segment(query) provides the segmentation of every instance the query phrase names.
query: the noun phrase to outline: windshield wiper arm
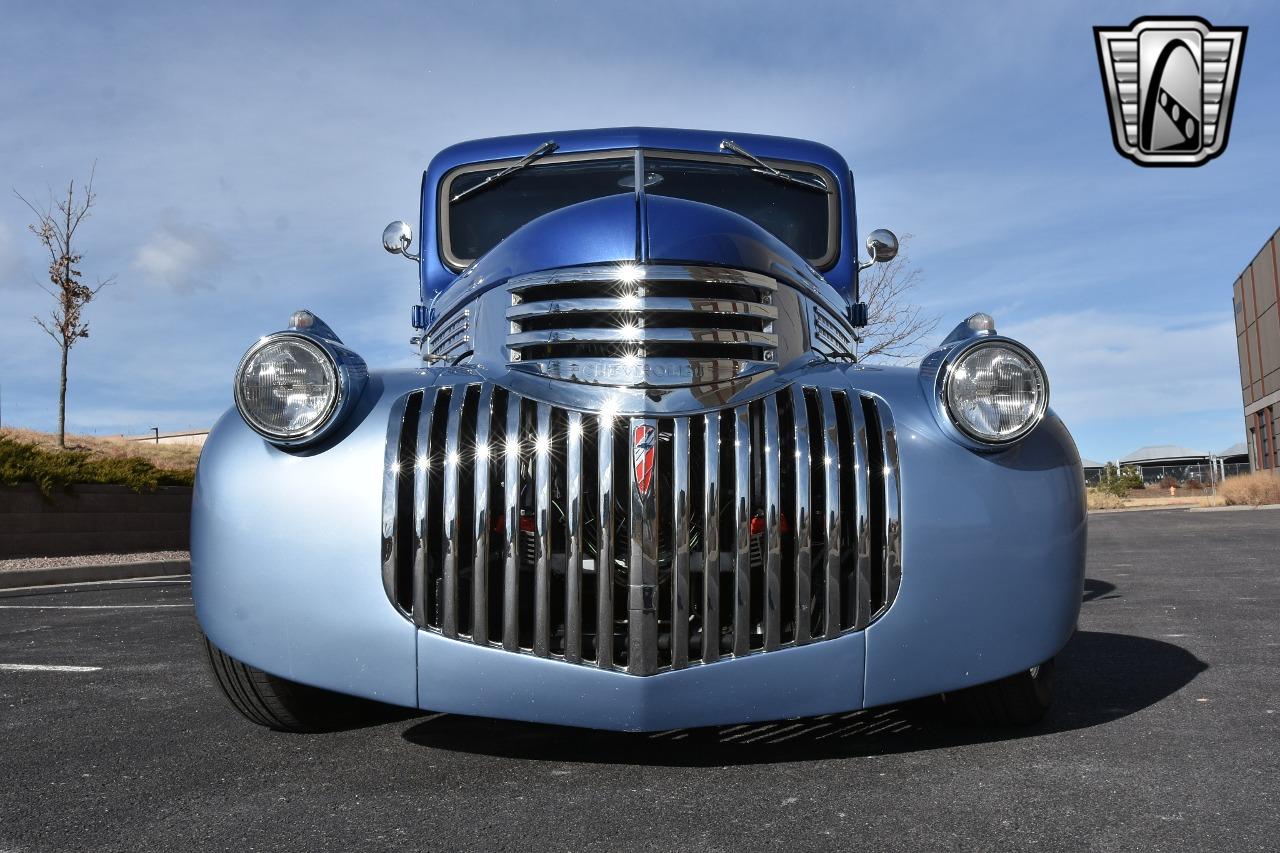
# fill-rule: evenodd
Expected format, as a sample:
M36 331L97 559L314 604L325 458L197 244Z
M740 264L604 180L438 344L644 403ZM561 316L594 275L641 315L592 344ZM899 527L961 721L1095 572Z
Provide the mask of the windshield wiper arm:
M720 144L721 150L731 152L748 160L757 166L750 171L769 177L806 188L812 190L831 194L831 189L821 182L815 183L805 179L779 171L748 152L731 140L725 139ZM820 181L816 177L814 181Z
M450 198L450 204L454 203L491 185L530 165L540 158L556 150L559 145L553 140L547 140L515 163L486 178L479 183L461 191Z

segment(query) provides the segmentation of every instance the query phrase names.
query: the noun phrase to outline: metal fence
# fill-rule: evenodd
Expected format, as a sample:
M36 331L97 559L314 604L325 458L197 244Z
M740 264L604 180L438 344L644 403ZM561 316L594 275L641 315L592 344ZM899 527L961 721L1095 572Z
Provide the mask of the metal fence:
M1159 485L1169 476L1180 486L1194 480L1208 487L1212 480L1210 463L1165 466L1161 465L1125 466L1125 470L1131 467L1137 469L1145 485ZM1250 473L1250 464L1245 463L1220 463L1218 478ZM1104 471L1100 469L1091 469L1085 471L1085 480L1087 485L1096 485L1101 481Z

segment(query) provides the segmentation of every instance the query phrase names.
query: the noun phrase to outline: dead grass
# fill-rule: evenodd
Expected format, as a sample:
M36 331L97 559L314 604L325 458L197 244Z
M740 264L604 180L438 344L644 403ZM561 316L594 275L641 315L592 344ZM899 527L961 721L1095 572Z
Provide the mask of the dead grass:
M1113 494L1101 491L1095 488L1089 488L1087 491L1087 510L1118 509L1124 508L1126 501L1122 498Z
M1219 493L1226 505L1247 506L1257 506L1271 504L1280 504L1280 477L1274 473L1263 471L1226 478L1220 485Z
M202 448L197 446L128 441L119 437L102 437L67 434L66 439L67 449L87 452L91 459L141 459L160 469L184 472L194 472ZM57 449L57 440L55 434L20 428L2 428L0 436L26 444L33 444L44 449Z

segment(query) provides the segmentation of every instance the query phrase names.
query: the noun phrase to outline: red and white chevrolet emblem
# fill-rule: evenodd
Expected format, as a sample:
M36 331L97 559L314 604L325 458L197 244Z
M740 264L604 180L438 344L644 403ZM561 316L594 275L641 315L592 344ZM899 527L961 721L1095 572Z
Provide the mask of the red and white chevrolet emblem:
M633 459L635 482L638 493L642 496L647 496L651 490L654 471L656 466L656 431L654 427L643 423L635 428L633 439Z

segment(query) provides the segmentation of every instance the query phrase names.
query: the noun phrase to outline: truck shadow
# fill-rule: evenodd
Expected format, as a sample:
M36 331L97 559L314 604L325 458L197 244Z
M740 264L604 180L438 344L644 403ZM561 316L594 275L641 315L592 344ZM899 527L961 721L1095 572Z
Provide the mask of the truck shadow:
M1094 727L1138 712L1182 689L1208 666L1184 649L1170 643L1122 634L1079 631L1058 657L1055 706L1044 722L1028 728L1003 730L966 727L952 722L940 702L930 699L899 705L805 719L642 734L618 733L442 714L419 722L404 732L403 738L416 745L459 752L533 760L663 766L713 766L746 765L909 752L1035 736Z

